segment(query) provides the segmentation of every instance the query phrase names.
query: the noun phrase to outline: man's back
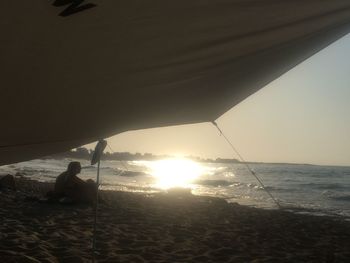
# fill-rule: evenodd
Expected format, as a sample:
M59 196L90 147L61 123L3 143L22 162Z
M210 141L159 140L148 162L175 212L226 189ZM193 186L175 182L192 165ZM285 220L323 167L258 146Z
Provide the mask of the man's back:
M62 173L56 178L55 186L54 189L55 195L62 196L64 195L66 186L67 185L68 177L68 172L66 171Z

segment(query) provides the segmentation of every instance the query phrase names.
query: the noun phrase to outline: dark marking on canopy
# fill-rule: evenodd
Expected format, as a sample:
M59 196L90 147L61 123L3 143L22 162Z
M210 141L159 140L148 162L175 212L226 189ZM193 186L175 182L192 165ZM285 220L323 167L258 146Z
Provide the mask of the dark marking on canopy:
M88 9L90 9L97 6L96 4L91 3L81 4L86 0L54 0L56 1L52 4L57 7L59 7L69 5L67 8L62 11L59 15L63 17L66 17Z

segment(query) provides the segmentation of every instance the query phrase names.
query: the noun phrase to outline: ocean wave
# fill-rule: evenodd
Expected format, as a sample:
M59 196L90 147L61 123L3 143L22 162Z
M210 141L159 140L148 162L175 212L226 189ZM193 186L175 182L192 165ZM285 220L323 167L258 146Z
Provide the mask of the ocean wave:
M265 186L265 189L269 191L278 192L292 192L296 190L296 189L289 188L285 188L273 186ZM260 190L264 190L264 188L259 186L258 190L259 189Z
M245 185L249 188L258 189L262 189L262 187L256 184L253 183L249 183Z
M21 174L29 176L39 174L50 174L55 173L55 172L49 169L31 168L26 167L22 168L19 168L13 169L17 172Z
M101 167L100 169L105 171L110 170L115 170L115 168L107 166L105 167ZM97 169L96 167L95 169Z
M321 184L317 186L316 187L320 189L350 189L350 187L348 185L344 185L333 183L335 184Z
M96 170L97 168L97 166L89 165L85 165L87 166L83 166L82 169L87 170ZM116 168L109 166L102 166L101 165L100 170L104 170L104 171L108 170L112 170L116 169Z
M102 184L101 185L103 190L115 190L119 191L136 192L143 192L147 193L148 192L159 192L160 190L161 189L150 186L139 186L123 184L116 184L104 183Z
M87 170L96 169L96 167L91 165L86 165L88 166L83 166L82 169Z
M212 186L216 187L223 186L229 186L235 184L235 182L233 182L225 180L197 180L193 183L200 185L207 186Z
M305 184L300 184L300 186L314 188L324 190L329 190L346 189L350 189L350 187L348 185L344 185L337 183L330 183L326 184L318 183L303 183Z
M350 195L333 195L335 196L330 196L330 198L338 201L350 201Z
M133 171L122 170L118 169L114 169L114 174L119 176L126 177L132 177L143 176L147 175L147 174L143 172Z

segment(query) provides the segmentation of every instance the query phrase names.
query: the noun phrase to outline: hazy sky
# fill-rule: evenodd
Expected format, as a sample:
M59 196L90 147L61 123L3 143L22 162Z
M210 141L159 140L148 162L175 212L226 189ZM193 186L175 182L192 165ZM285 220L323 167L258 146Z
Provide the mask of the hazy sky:
M307 163L339 165L350 165L350 34L298 66L244 101L219 118L217 122L247 161ZM208 123L201 124L177 126L128 132L110 138L109 142L114 151L147 152L162 154L193 155L212 158L221 157L237 158L212 124Z

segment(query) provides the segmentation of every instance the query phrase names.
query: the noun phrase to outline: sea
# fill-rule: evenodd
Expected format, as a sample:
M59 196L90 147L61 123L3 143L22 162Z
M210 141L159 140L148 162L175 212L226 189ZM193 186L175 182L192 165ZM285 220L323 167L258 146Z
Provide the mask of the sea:
M249 166L263 182L265 190L243 163L201 163L181 158L179 159L171 159L151 161L101 161L100 170L100 177L101 189L110 190L149 193L163 192L170 191L174 188L183 188L195 195L212 196L222 198L230 202L234 202L244 205L267 209L276 209L277 205L269 195L267 191L272 195L283 208L298 213L314 214L320 216L327 216L344 217L346 221L350 219L350 167L308 165L304 164L282 164L250 163ZM67 159L56 160L51 159L29 161L0 167L0 174L20 174L25 177L44 182L54 182L56 177L65 170L71 160ZM83 169L79 176L83 179L96 179L97 166L91 166L88 160L80 160Z

